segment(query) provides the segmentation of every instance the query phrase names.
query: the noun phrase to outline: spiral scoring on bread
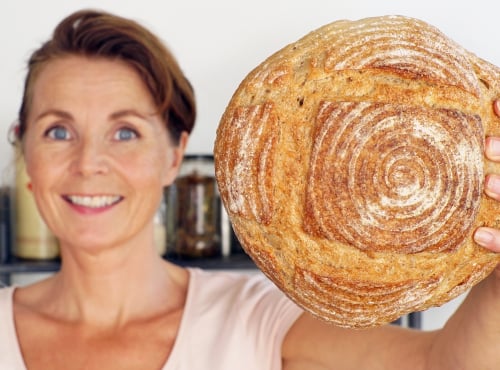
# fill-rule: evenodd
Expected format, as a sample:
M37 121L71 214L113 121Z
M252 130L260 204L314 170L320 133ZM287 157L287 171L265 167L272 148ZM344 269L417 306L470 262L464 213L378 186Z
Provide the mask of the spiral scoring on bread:
M352 22L342 21L321 27L271 56L247 76L233 96L220 123L214 150L217 177L221 195L241 244L263 272L294 301L313 314L344 327L369 327L386 323L406 313L442 304L468 289L494 269L499 259L475 244L471 236L474 227L493 221L498 208L486 197L482 198L483 174L492 164L483 159L484 136L495 131L490 101L499 85L500 70L466 51L428 24L406 17L379 17Z
M323 102L319 111L314 145L310 160L310 181L306 190L306 230L326 238L350 244L362 250L404 253L451 251L457 249L472 227L479 206L483 177L483 137L481 121L478 117L447 109L430 109L381 103L355 102Z
M334 37L330 38L329 46L330 52L325 62L326 69L335 70L377 68L403 74L410 74L417 77L423 77L441 84L458 86L469 92L479 96L480 92L479 85L473 68L467 58L467 52L461 47L442 34L439 30L424 23L399 16L369 19L362 22L335 23L330 26Z
M343 278L340 270L338 275L322 276L298 267L294 276L294 283L301 287L302 295L295 298L308 310L341 326L354 327L365 327L372 326L377 319L371 313L376 310L378 315L388 322L398 318L400 310L407 311L420 301L429 297L431 291L439 285L440 279L435 277L431 277L421 280L411 279L395 282L380 283ZM349 323L345 321L345 317L350 317Z
M277 136L279 132L276 128L276 117L273 111L273 103L243 107L232 112L230 119L232 129L224 139L219 144L219 149L216 153L224 153L224 158L219 160L220 154L217 158L218 165L216 169L218 181L220 182L221 196L229 208L229 212L248 218L252 218L265 225L270 222L274 209L274 203L271 193L273 188L272 184L273 178L270 174L274 165Z

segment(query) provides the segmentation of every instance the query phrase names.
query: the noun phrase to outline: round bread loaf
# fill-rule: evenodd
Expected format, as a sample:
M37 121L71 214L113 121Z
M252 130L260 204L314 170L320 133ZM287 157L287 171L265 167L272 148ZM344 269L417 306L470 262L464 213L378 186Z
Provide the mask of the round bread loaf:
M499 261L499 257L474 243L471 235L478 226L500 227L500 205L483 194L484 176L490 172L500 172L496 164L485 159L483 152L485 136L500 135L500 119L493 114L492 101L500 96L500 69L470 53L429 24L415 19L399 16L385 16L352 21L338 21L322 27L280 50L259 65L243 80L230 101L218 127L215 145L215 165L220 194L242 246L264 273L296 303L316 316L344 327L359 328L376 326L390 322L405 314L443 304L472 287L489 274Z

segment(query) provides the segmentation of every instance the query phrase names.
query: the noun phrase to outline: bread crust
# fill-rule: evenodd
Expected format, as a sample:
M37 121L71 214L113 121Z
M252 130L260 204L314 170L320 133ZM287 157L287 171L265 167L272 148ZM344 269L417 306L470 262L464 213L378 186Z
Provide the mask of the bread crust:
M492 111L492 100L500 95L500 69L470 53L431 25L416 19L399 16L383 16L353 21L339 21L323 26L273 54L247 75L233 95L218 126L214 152L216 172L221 197L242 246L266 275L296 303L318 317L343 327L362 328L386 324L405 314L440 305L463 293L488 275L500 261L499 257L473 243L472 234L478 226L500 227L500 206L482 193L485 173L500 172L498 165L484 158L484 138L490 135L500 135L500 120Z

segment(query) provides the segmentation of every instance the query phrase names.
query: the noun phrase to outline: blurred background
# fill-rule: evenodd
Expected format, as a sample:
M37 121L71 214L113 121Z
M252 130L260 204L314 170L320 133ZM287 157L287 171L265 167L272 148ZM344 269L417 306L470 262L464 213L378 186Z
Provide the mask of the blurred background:
M0 168L5 168L11 157L11 151L5 140L9 125L16 117L20 100L25 71L25 62L32 50L48 37L56 23L71 12L81 8L99 8L134 18L149 27L160 36L173 51L196 90L199 109L198 121L188 148L189 153L211 153L218 121L233 92L247 73L272 53L314 29L338 19L356 19L376 15L399 14L419 18L436 26L446 34L464 47L496 65L500 65L500 10L500 3L487 0L464 1L450 0L424 0L416 1L394 0L254 0L250 1L218 0L207 1L201 0L164 1L154 0L46 0L42 2L30 0L17 0L3 3L0 13L0 43L1 47L0 70L0 141Z
M197 124L188 147L188 154L211 154L219 119L232 94L246 74L268 56L287 44L296 40L308 32L330 22L341 19L356 19L372 16L398 14L419 18L436 26L448 36L483 59L500 66L499 28L500 4L487 0L464 1L460 0L424 0L416 1L394 0L301 0L257 0L247 1L225 0L184 0L180 1L156 0L95 0L46 0L42 2L26 0L3 2L0 13L0 89L1 93L0 106L0 183L10 182L13 163L13 151L7 140L8 128L17 115L25 72L25 63L30 53L48 38L54 27L63 17L76 10L83 8L97 8L135 19L148 27L162 38L176 56L195 89L199 108ZM440 308L432 309L425 313L422 326L425 330L440 327L462 298L458 298Z

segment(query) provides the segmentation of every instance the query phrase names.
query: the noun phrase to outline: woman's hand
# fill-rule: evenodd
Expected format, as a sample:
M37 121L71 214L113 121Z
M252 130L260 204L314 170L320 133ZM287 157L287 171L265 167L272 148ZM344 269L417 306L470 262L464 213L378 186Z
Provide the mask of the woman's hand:
M475 233L474 238L477 243L482 246L496 252L500 252L500 230L486 227L481 227ZM500 175L496 174L490 174L486 176L485 185L485 193L490 197L499 201L500 201ZM485 145L485 154L487 158L493 161L500 162L500 137L487 137ZM494 111L500 118L500 98L494 101L493 106Z

